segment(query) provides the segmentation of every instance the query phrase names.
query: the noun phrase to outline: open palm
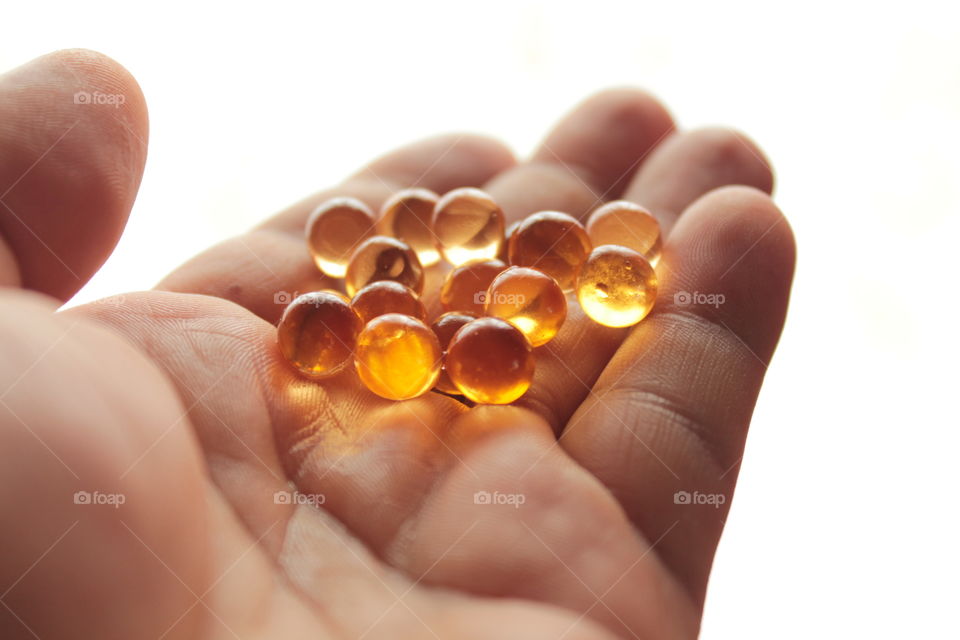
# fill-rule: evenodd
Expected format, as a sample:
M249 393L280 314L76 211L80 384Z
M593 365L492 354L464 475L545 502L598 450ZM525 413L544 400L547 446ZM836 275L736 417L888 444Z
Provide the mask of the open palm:
M0 370L0 629L4 638L544 638L691 638L697 633L709 570L730 501L753 405L783 324L794 261L792 233L770 198L772 172L751 142L725 129L676 132L668 114L649 95L633 90L606 91L585 101L555 128L530 160L518 163L500 143L472 135L435 137L386 154L334 188L307 199L242 236L226 241L183 265L153 291L132 293L54 313L102 263L113 247L135 197L145 157L146 111L136 83L116 63L88 51L54 53L6 75L0 82L0 276L0 331L4 354ZM584 318L575 304L558 338L537 350L536 382L516 406L472 408L437 393L397 404L373 396L350 373L318 383L301 379L282 361L275 344L276 294L329 286L308 257L301 233L312 206L331 195L353 195L376 207L394 191L415 184L441 192L468 184L489 190L512 220L546 208L583 216L602 201L622 197L642 203L656 213L666 234L659 299L652 315L631 330L605 329ZM126 96L122 108L73 102L77 91Z

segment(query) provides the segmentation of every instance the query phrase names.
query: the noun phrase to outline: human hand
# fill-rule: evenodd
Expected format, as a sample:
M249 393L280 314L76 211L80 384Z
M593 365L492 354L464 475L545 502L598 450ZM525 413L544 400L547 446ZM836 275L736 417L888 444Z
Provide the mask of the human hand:
M724 129L675 132L669 115L649 95L631 90L607 91L590 98L553 129L531 160L519 163L496 141L470 135L433 138L390 152L337 186L298 203L249 233L218 245L177 269L155 291L131 293L57 313L55 308L84 284L113 248L135 197L145 159L146 111L136 82L114 62L87 51L47 55L0 79L0 285L0 333L5 352L0 372L0 604L3 638L525 638L691 638L697 633L710 566L729 505L752 409L783 324L794 261L792 232L770 198L772 172L750 141ZM396 404L369 393L350 372L318 383L297 377L275 345L276 293L329 287L306 253L302 227L313 205L332 195L353 195L375 206L397 189L415 184L441 192L460 186L483 186L513 220L546 208L583 216L601 201L622 197L642 203L656 214L665 233L658 302L650 316L631 330L600 328L573 305L558 338L538 350L535 384L515 406L472 408L437 393ZM73 102L80 91L125 96L119 108ZM722 504L687 504L679 492L722 497ZM683 293L716 294L707 305Z

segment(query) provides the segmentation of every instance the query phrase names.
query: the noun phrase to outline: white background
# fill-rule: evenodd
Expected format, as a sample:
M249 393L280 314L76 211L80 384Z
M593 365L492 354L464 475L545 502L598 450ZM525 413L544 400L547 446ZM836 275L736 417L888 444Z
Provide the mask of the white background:
M792 221L799 243L798 271L787 328L757 408L739 488L711 579L703 638L960 637L953 614L958 603L957 436L957 246L960 233L960 20L921 3L847 5L798 3L589 3L386 3L380 7L343 2L290 7L261 3L255 11L172 4L37 2L5 6L0 66L7 69L54 48L89 47L110 54L135 73L147 98L151 118L150 155L139 199L120 247L77 300L149 287L184 259L314 190L335 182L375 154L412 139L450 129L496 134L525 155L555 118L594 90L612 85L639 85L661 96L684 127L724 123L747 131L766 150L778 169L777 200Z

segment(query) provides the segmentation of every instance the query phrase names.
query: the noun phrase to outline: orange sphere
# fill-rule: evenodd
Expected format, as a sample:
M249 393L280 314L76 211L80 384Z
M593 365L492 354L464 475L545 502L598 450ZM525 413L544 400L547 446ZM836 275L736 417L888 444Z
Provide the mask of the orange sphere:
M550 341L560 329L567 315L567 305L566 296L556 281L548 275L534 269L514 266L505 270L494 279L487 290L485 310L487 315L504 319L519 329L535 348Z
M380 280L369 284L358 291L351 300L351 305L365 324L374 318L387 313L399 313L417 318L426 321L426 310L416 293L407 286L391 280Z
M591 251L591 243L583 226L574 218L564 213L549 211L544 211L532 215L523 220L512 236L510 244L510 261L512 265L532 267L554 278L564 291L573 291L578 271Z
M344 276L347 264L353 252L363 241L374 233L375 222L373 213L364 203L354 198L341 197L328 200L320 204L312 213L306 225L306 235L308 248L318 268L328 276L339 278Z
M403 400L417 397L428 391L434 386L440 371L442 352L436 335L424 322L416 318L396 313L389 313L375 318L367 324L358 336L355 357L355 365L360 379L367 388L381 397L393 400Z
M440 261L440 255L437 240L432 227L432 217L439 196L432 191L422 188L410 188L395 193L382 207L378 228L383 235L391 236L406 242L415 252L422 265L427 268Z
M623 246L638 252L654 266L658 262L662 249L661 231L657 219L646 209L634 203L623 200L618 200L607 203L593 211L586 226L587 232L594 246L610 244Z
M281 353L301 374L314 378L324 378L340 372L348 363L353 355L358 335L363 327L363 322L351 307L346 297L334 291L318 291L299 296L287 306L278 325L277 338Z
M498 204L487 194L479 189L465 187L450 191L437 202L433 219L433 229L439 243L444 258L454 266L459 266L473 260L487 260L496 258L504 239L504 215Z
M644 318L654 306L658 288L656 273L648 261L638 253L625 247L614 245L603 245L593 250L580 272L577 284L577 295L581 308L592 319L603 326L622 327L634 325Z
M480 315L484 313L484 303L487 289L496 276L508 266L497 259L468 262L450 271L447 275L441 289L440 296L441 305L445 311L464 311Z
M475 319L475 315L457 311L452 311L440 315L431 326L438 339L445 356L447 348L452 338L461 327ZM459 394L460 392L450 379L446 371L446 365L443 364L435 386L436 389L449 394Z
M507 404L516 400L526 392L532 382L535 365L531 345L521 332L511 324L498 318L487 317L475 320L465 325L455 334L448 347L445 362L446 370L458 390L466 397L474 402L488 404Z
M423 269L414 251L405 243L397 239L384 236L374 236L364 241L351 256L345 275L345 286L348 294L352 296L365 286L375 281L390 280L398 282L410 288L418 295L422 294L424 283Z

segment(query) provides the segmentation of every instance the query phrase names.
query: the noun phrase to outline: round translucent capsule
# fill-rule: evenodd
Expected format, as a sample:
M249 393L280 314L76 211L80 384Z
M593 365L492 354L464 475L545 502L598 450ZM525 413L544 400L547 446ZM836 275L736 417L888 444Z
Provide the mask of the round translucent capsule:
M277 338L281 353L300 373L313 378L323 378L336 374L348 364L353 355L358 335L363 327L363 322L350 306L349 301L343 294L326 290L300 295L287 306L278 325Z
M440 255L437 240L432 228L432 217L439 196L432 191L422 188L409 188L396 193L383 205L378 226L380 233L397 238L405 242L414 250L423 266L428 267L440 261Z
M430 390L434 386L440 371L442 353L437 336L421 319L396 313L389 313L375 318L366 325L358 336L355 354L355 365L360 379L367 388L381 397L393 400L404 400L417 397Z
M306 233L308 248L318 268L328 276L339 278L344 276L349 259L356 248L367 238L374 234L375 222L373 213L364 203L354 198L341 197L328 200L319 205L312 213L307 222Z
M540 346L550 341L560 329L567 315L567 303L565 294L553 278L535 269L514 266L505 270L494 279L487 290L485 306L486 315L506 320L520 330L534 347Z
M597 323L611 327L621 327L632 326L644 318L654 306L658 287L658 281L653 267L642 255L631 249L616 245L603 245L594 249L581 270L577 283L577 297L583 311Z
M407 286L391 280L381 280L370 283L358 291L354 296L351 302L353 308L365 324L376 317L388 313L399 313L417 318L421 320L426 320L426 310L416 293Z
M496 258L503 243L504 235L504 215L498 204L487 194L479 189L465 187L453 190L447 193L437 202L433 219L433 229L445 259L453 265L458 266L473 260L487 260Z
M461 327L475 319L474 315L458 311L453 311L442 314L432 323L431 327L438 338L441 348L445 355L451 339ZM440 374L435 385L435 389L450 394L459 394L460 392L450 379L444 362Z
M659 260L662 249L662 243L659 223L651 213L639 205L625 200L617 200L605 204L593 211L588 220L586 230L594 246L609 244L624 246L638 252L654 266Z
M485 317L473 321L463 326L453 337L448 347L445 359L446 372L461 394L474 402L488 404L507 404L516 400L526 392L532 382L535 365L531 345L523 334L516 327L499 318Z
M465 311L479 315L483 315L486 292L490 284L498 274L508 267L498 259L473 261L455 268L448 273L441 288L440 301L444 311Z
M397 239L384 236L374 236L364 241L355 251L349 261L345 276L345 286L348 294L353 297L360 289L373 282L383 280L390 280L398 282L410 288L418 295L422 294L424 283L423 269L414 251L405 243Z
M574 290L577 273L591 251L591 243L584 227L572 216L560 212L544 211L532 215L523 220L512 236L510 244L510 264L534 268L554 278L564 291Z

